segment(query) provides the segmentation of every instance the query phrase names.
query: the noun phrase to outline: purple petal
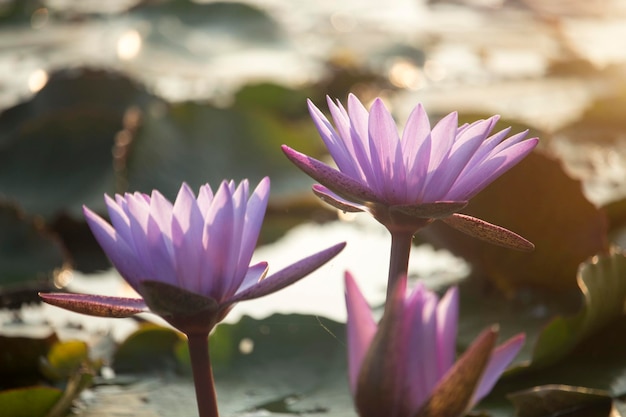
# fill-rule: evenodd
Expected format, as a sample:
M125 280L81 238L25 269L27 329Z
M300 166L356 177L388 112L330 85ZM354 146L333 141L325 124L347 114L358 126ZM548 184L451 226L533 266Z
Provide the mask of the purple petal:
M418 104L409 116L403 134L401 142L403 149L405 165L407 174L406 176L407 202L416 202L421 198L426 181L431 150L431 135L429 119L422 105Z
M341 132L341 136L337 134L330 122L312 102L308 99L308 104L309 112L314 123L330 154L340 170L349 176L356 178L362 178L363 176L354 161L354 155L346 146L346 142L345 138L350 138L350 132L349 121L342 118L339 112L335 118L335 122ZM338 113L336 108L329 99L329 104L331 112Z
M372 167L377 194L386 196L389 201L401 202L406 201L406 170L404 164L401 145L394 119L384 105L381 99L376 99L371 108L369 116L369 143Z
M148 220L147 237L151 262L154 273L153 279L163 282L173 282L178 274L176 268L176 264L173 256L172 233L171 229L172 221L172 205L157 191L153 191L150 204L150 215Z
M442 162L449 154L455 139L458 125L458 114L455 112L449 114L439 121L432 130L431 135L431 151L428 169L429 177L435 173Z
M444 375L453 365L456 357L456 342L458 327L459 305L459 292L457 287L452 287L446 293L439 303L437 309L437 343L439 348L437 357L438 361L438 371L440 375Z
M345 293L347 313L347 324L349 380L350 386L353 396L356 395L357 382L362 363L369 348L377 329L377 325L372 316L370 308L355 282L351 274L347 271L345 274Z
M40 293L39 295L44 302L59 307L75 312L89 315L103 317L122 318L129 317L138 313L149 311L146 306L144 300L139 298L129 298L102 296L86 294L60 293Z
M372 171L367 141L367 137L361 137L353 128L352 122L348 114L339 101L335 105L329 97L327 97L328 106L335 123L338 132L342 140L347 153L349 167L344 168L335 160L340 170L346 174L367 183L367 178L372 178Z
M115 201L105 194L105 203L107 207L111 224L116 231L126 242L129 246L134 247L132 236L130 230L130 221L127 214L122 207ZM125 201L120 196L120 201Z
M339 196L331 191L327 188L319 184L315 184L311 187L315 195L325 202L338 209L344 212L360 212L367 211L367 207L363 205L356 204Z
M483 189L501 175L519 162L531 152L538 142L538 138L531 138L523 141L501 151L495 155L488 158L476 167L469 173L458 180L453 186L448 194L449 198L454 198L469 199Z
M172 237L172 243L178 276L178 284L191 291L200 292L202 287L201 264L203 259L202 240L202 233L204 221L203 216L197 203L193 192L187 184L182 184L173 206L171 231Z
M410 410L417 410L427 400L434 385L428 385L425 381L425 376L423 371L425 363L434 359L426 356L425 341L422 330L423 326L423 309L425 301L425 295L427 292L422 282L418 282L410 296L406 300L404 314L402 318L403 324L402 332L406 335L404 342L405 346L401 347L405 362L404 366L400 370L404 383L402 395L403 401L407 403L406 408Z
M523 346L525 339L525 334L518 334L499 346L493 351L477 388L472 398L471 404L475 405L490 392L504 371L513 360Z
M272 293L292 284L317 269L335 256L345 247L345 243L340 243L301 260L275 273L256 284L240 291L228 300L223 301L222 305L226 305L245 300L258 298L265 295Z
M496 117L476 123L458 135L455 142L450 149L448 156L441 161L435 172L431 174L423 196L424 201L449 200L448 192L474 154L478 150L488 134L494 126Z
M315 159L294 150L283 144L282 149L288 159L308 175L334 192L354 202L361 202L376 201L380 199L367 187L348 176Z
M151 260L149 243L147 238L148 228L148 222L150 214L150 208L149 203L141 193L136 193L132 195L128 194L126 200L130 223L130 229L132 236L137 261L141 266L144 274L143 279L156 279L153 267Z
M243 291L254 285L255 285L265 278L268 271L268 262L261 262L250 266L247 271L243 280L240 286L237 290L239 292Z
M105 221L91 210L84 206L83 211L87 222L94 236L112 263L119 272L129 283L133 288L137 290L138 283L144 272L141 266L137 261L135 252L130 247L113 228L110 224Z
M223 181L216 193L209 211L206 215L202 240L204 250L202 268L201 294L215 298L220 302L224 299L224 291L232 277L225 275L233 238L233 205L232 186Z
M238 266L236 274L238 276L242 274L247 270L255 248L261 228L269 199L270 187L270 179L267 176L260 181L247 203L245 219L245 225L242 237L240 242L241 246L239 258L237 262Z

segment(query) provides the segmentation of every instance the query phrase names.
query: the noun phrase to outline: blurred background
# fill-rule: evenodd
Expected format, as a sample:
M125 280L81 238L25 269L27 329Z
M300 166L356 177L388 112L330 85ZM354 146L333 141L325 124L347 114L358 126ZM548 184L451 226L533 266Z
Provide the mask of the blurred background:
M401 127L412 108L422 101L433 122L456 110L464 123L500 113L500 125L541 137L538 151L474 200L467 212L516 231L537 244L534 254L519 254L467 240L442 226L429 227L418 237L412 273L440 285L472 274L483 294L497 294L503 300L516 299L542 326L555 310L571 314L582 306L577 277L578 265L593 256L608 253L611 244L626 245L626 4L620 0L355 0L142 1L0 0L0 307L11 312L2 316L2 333L23 319L21 306L37 302L37 291L64 289L78 276L92 293L106 287L101 272L111 268L82 219L82 204L105 215L103 194L159 190L171 200L183 181L197 189L201 184L249 178L254 185L267 174L272 179L272 195L261 239L260 259L287 252L285 264L343 239L355 246L345 262L367 274L374 261L381 275L366 293L382 301L387 262L388 236L376 224L354 223L317 201L310 191L311 180L286 161L279 147L282 143L322 159L328 157L306 109L307 97L326 112L326 95L344 101L351 91L365 103L381 96ZM343 263L327 273L336 283L333 297L324 301L341 309ZM324 243L316 243L312 237L324 235Z

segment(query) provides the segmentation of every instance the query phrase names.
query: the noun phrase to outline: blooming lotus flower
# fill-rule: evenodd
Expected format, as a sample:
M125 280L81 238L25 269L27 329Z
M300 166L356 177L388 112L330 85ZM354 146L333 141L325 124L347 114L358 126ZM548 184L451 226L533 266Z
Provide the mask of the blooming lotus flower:
M105 196L111 224L85 207L83 212L97 241L122 276L144 299L97 296L81 294L41 294L42 299L51 304L86 314L113 317L124 317L144 311L153 311L188 336L201 417L217 415L212 386L207 340L210 330L225 317L235 303L269 294L295 282L325 263L343 249L344 244L339 244L306 258L267 277L268 266L266 262L250 265L269 197L269 178L264 178L250 196L248 180L239 183L223 181L215 193L208 184L201 187L197 198L187 185L183 184L173 205L156 190L150 196L140 193L116 195L115 199Z
M424 417L428 416L449 417L463 416L476 404L489 393L502 373L522 347L524 335L520 333L496 348L497 328L484 330L462 356L455 362L455 353L458 316L458 288L451 288L441 300L419 282L411 294L407 295L405 275L398 280L387 303L383 317L377 326L369 307L351 275L346 273L346 291L349 370L349 383L359 417Z
M368 212L388 229L392 236L392 258L389 279L390 287L398 275L406 274L411 239L417 230L438 219L466 233L502 246L530 251L534 246L529 241L508 230L473 217L457 213L468 204L468 200L526 156L537 144L538 138L523 140L527 132L518 133L506 139L510 127L490 136L499 116L459 126L456 112L449 114L431 128L427 114L421 105L417 105L410 115L400 139L394 120L380 98L375 100L369 112L354 95L349 95L347 111L339 101L327 100L335 128L312 102L308 102L310 112L316 126L338 169L283 145L283 151L292 162L319 183L313 186L313 191L326 202L343 211Z

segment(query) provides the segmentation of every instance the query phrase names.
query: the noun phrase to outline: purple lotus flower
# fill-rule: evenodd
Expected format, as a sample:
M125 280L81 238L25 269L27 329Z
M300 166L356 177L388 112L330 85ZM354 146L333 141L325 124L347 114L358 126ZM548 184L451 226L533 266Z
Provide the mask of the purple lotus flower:
M88 223L97 240L115 267L124 278L144 299L125 298L78 294L42 294L43 301L81 313L111 317L124 317L149 310L159 315L188 336L201 417L218 415L215 403L211 398L212 380L207 353L207 338L211 329L226 316L235 303L269 294L293 283L319 267L340 252L346 244L339 244L306 258L267 277L267 262L249 265L255 248L269 197L269 178L264 178L250 196L248 181L244 180L238 186L233 182L222 182L215 195L208 184L201 187L197 198L187 185L183 184L173 205L156 190L150 196L140 193L116 195L115 200L105 195L111 224L85 207L84 212Z
M468 204L468 200L526 156L537 144L538 138L523 140L527 132L518 133L506 139L511 128L490 135L499 116L459 126L456 113L451 113L431 128L427 114L421 105L416 106L408 119L401 140L394 120L380 99L375 100L369 112L354 95L349 95L347 111L338 101L327 100L335 127L309 100L309 110L318 130L338 168L334 168L283 145L283 151L292 162L319 183L313 186L313 191L326 202L343 211L367 211L392 233L392 257L389 280L390 284L400 275L405 274L408 263L408 250L413 234L437 218L466 233L499 245L520 250L532 250L532 243L511 231L476 218L457 213Z
M328 97L328 105L335 124L335 128L314 104L309 101L309 110L320 134L337 166L337 170L285 146L282 147L290 160L322 184L314 188L316 193L341 209L370 212L388 227L393 227L394 215L405 215L426 218L436 218L448 216L463 207L469 199L517 163L537 145L537 138L523 140L527 132L516 134L503 141L509 132L509 128L489 136L499 116L459 126L456 111L445 117L431 129L428 116L420 103L409 116L401 140L394 121L380 98L375 100L369 112L352 93L348 99L347 111L339 102L335 103Z
M458 316L458 290L452 287L442 299L419 283L410 295L406 294L406 275L398 280L386 305L385 312L378 326L373 318L369 307L351 275L346 272L346 290L349 369L349 381L355 404L360 417L423 417L428 416L451 417L462 416L490 392L500 376L521 348L524 341L524 335L520 333L496 348L497 328L491 328L484 331L456 362L455 353Z

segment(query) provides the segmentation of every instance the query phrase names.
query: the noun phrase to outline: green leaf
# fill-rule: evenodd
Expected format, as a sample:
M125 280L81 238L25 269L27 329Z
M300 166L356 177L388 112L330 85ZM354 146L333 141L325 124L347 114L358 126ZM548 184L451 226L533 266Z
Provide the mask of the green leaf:
M31 387L19 389L9 390L0 392L0 409L3 417L42 417L46 416L48 412L62 396L62 391L56 388L44 387Z
M76 372L83 363L88 360L89 351L86 343L78 340L70 340L59 342L52 346L45 359L41 361L41 365L42 373L51 379L56 380L66 379Z
M584 306L578 314L568 318L556 317L543 331L536 342L533 354L533 364L539 366L551 363L573 350L575 346L583 340L601 329L611 322L623 316L626 299L626 256L623 252L613 249L610 255L599 255L581 265L577 278L578 285L584 297Z
M177 364L175 354L176 347L181 340L184 340L184 336L170 328L160 326L151 324L144 324L127 338L117 349L114 354L113 361L113 366L117 372L142 372L159 369L177 369Z

